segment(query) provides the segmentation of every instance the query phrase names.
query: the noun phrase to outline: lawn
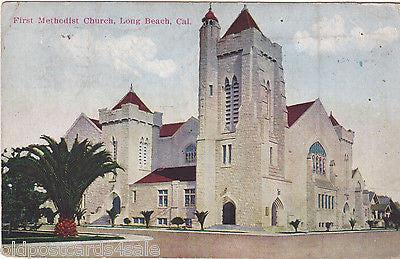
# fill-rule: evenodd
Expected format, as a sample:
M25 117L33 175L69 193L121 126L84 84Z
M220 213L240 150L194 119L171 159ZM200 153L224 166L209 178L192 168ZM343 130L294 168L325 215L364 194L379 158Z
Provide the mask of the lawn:
M80 234L76 237L59 237L54 235L52 231L14 231L10 234L6 231L2 231L2 244L11 244L13 240L16 243L23 243L24 240L27 243L55 242L85 241L100 240L114 240L125 239L119 236L96 234L84 233Z

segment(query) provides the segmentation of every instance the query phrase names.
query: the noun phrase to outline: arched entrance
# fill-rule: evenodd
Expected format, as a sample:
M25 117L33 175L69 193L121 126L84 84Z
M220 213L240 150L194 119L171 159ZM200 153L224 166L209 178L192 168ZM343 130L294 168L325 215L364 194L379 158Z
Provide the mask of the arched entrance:
M271 225L273 226L277 226L279 222L278 218L279 214L279 210L283 209L283 205L280 199L278 198L273 202L271 210Z
M117 195L113 200L113 207L116 211L119 214L121 211L121 201L119 196Z
M231 202L228 202L223 205L223 224L227 224L234 225L236 224L236 219L235 217L236 209L235 205Z

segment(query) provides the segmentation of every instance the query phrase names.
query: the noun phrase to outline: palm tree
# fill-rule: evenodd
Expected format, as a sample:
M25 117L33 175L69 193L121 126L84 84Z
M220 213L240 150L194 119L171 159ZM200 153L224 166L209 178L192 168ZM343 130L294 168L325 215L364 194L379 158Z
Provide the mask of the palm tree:
M152 214L155 211L141 211L141 213L144 217L146 226L146 228L149 228L150 222L150 218Z
M53 202L58 211L60 216L57 224L55 228L55 234L59 236L77 236L76 225L74 219L80 205L83 193L92 182L98 177L103 176L107 173L116 173L115 169L119 168L122 169L116 162L112 160L110 153L104 150L104 143L92 144L86 139L80 142L76 138L70 150L68 149L67 144L64 138L58 143L53 139L47 136L40 136L48 143L44 145L34 144L22 149L19 156L14 159L8 161L9 166L19 171L28 177L36 179L40 186L46 190L49 197Z
M111 225L113 228L115 225L115 220L118 216L119 214L115 207L113 207L109 210L106 210L106 211L108 214L110 219Z
M207 216L209 212L208 211L204 211L200 212L196 210L194 214L195 214L201 226L201 230L204 231L204 223Z
M356 223L356 219L352 218L351 219L350 217L349 222L351 226L351 230L354 230L354 227Z
M295 230L295 232L298 232L298 227L301 222L299 219L296 219L296 221L292 221L291 220L290 225L292 225Z
M80 226L80 221L83 217L86 214L87 210L82 208L79 208L76 213L75 216L78 223L77 225Z

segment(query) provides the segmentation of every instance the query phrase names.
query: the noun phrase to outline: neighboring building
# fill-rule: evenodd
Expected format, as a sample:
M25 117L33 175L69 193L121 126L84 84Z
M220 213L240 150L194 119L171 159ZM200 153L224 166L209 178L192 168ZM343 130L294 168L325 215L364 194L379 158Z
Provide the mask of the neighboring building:
M125 171L120 171L116 178L110 176L96 180L85 193L86 207L88 211L87 222L92 223L104 217L105 211L113 206L120 210L119 224L126 217L133 218L134 224L142 224L141 210L153 210L152 225L168 225L173 217L178 216L187 219L188 226L193 222L195 209L210 211L205 225L234 224L259 228L287 227L291 220L300 219L303 223L301 227L309 229L324 229L326 222L333 222L336 228L350 227L349 218L355 218L363 227L366 219L370 217L368 192L359 170L352 170L352 151L354 132L341 126L332 114L328 115L319 99L310 102L287 106L282 61L282 47L265 37L245 7L221 38L219 21L210 9L202 20L203 24L200 29L199 102L199 120L191 118L186 122L162 125L162 113L151 111L132 90L112 109L100 109L98 122L82 114L67 133L66 138L70 144L76 135L96 141L100 139Z
M391 202L392 202L390 197L379 195L374 194L376 193L372 193L373 199L371 203L371 208L373 219L377 221L377 226L381 226L380 227L384 226L384 220L382 220L386 217L389 217L392 209L391 208Z

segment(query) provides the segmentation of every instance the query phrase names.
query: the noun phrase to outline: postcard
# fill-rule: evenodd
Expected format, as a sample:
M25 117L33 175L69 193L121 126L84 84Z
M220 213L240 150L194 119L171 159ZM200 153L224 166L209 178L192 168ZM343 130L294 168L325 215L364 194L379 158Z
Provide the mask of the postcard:
M400 148L400 6L392 3L319 3L157 2L6 2L2 4L1 49L2 241L2 253L9 256L62 257L190 257L343 258L400 257L400 250L395 240L400 240L400 178L398 167Z

